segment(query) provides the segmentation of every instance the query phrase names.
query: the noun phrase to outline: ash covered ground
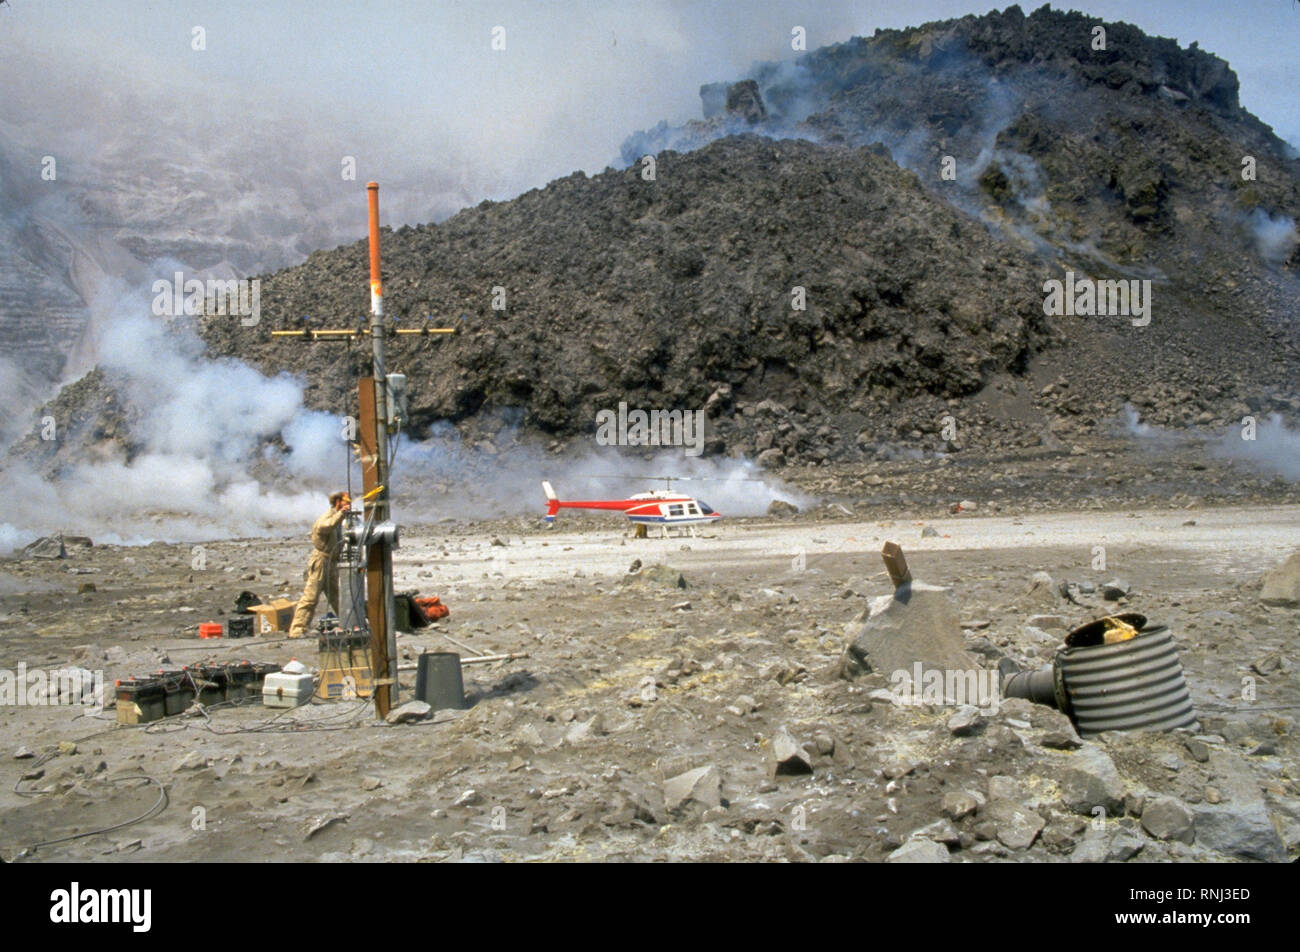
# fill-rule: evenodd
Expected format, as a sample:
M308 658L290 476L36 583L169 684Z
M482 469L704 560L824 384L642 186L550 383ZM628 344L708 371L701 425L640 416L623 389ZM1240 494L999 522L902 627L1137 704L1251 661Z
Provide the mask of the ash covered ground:
M383 724L366 701L319 702L287 712L227 707L130 729L76 707L4 707L0 786L0 853L6 860L683 860L1042 862L1286 861L1300 850L1295 654L1297 609L1261 602L1261 578L1295 551L1300 503L1281 480L1251 479L1228 461L1206 474L1175 455L1152 460L1150 470L1190 474L1179 498L1145 480L1141 457L1094 455L991 465L1021 490L975 497L975 512L950 513L941 493L915 504L843 496L791 517L724 520L699 537L636 540L619 517L564 518L550 531L533 518L410 527L396 556L397 588L441 595L452 614L436 626L397 639L405 666L423 650L528 654L528 658L464 668L468 707L405 726ZM314 642L197 641L194 628L229 613L239 590L296 596L307 544L294 537L206 542L206 568L194 570L192 545L70 547L68 560L8 559L0 565L0 667L80 665L114 678L209 658L315 662ZM976 715L949 705L895 706L885 671L844 679L841 665L850 626L872 598L893 590L877 553L886 539L902 544L917 580L949 587L966 649L990 670L1005 656L1030 669L1047 664L1070 627L1115 610L1137 611L1172 629L1200 720L1194 731L1111 733L1080 741L1064 714L1017 699ZM880 465L890 491L922 499L937 466L917 462ZM23 852L38 843L116 824L146 812L159 795L139 774L166 785L168 808L129 828ZM1114 494L1091 496L1067 471L1091 467ZM775 758L792 744L810 772L777 773ZM1248 487L1235 502L1206 500L1216 484ZM1114 580L1130 591L1115 603L1100 594ZM410 699L415 673L404 670L403 698Z

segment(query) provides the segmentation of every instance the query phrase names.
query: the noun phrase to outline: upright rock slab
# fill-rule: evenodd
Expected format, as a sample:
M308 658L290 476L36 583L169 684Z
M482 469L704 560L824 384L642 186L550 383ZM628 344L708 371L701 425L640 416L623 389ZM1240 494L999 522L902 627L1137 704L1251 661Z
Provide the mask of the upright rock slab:
M885 863L951 863L951 857L947 848L943 845L927 839L912 839L905 843L886 857Z
M900 671L907 682L914 682L917 672L937 671L942 679L945 672L967 672L981 669L975 657L965 650L962 627L951 597L951 589L913 580L898 587L893 594L873 599L866 610L845 628L848 643L841 665L841 674L849 679L872 670L894 680ZM981 703L975 699L965 698L966 703Z
M772 755L771 772L773 776L788 775L809 774L813 772L812 761L806 750L785 727L781 727L772 739Z

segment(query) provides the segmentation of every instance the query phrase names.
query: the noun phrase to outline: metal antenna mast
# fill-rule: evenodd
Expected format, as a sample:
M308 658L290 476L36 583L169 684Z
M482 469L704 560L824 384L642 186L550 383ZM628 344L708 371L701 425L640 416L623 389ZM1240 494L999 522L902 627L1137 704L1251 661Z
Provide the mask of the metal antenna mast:
M384 327L383 314L378 197L378 183L367 183L368 198L371 320L368 328L322 330L272 331L273 337L307 340L351 340L368 333L372 341L373 355L372 376L359 379L359 437L365 505L365 526L371 527L365 542L367 557L366 584L367 620L371 635L372 682L376 710L381 718L387 715L398 695L392 555L397 533L391 522L391 498L388 445L390 413L385 345L388 335L452 334L456 328L393 329Z

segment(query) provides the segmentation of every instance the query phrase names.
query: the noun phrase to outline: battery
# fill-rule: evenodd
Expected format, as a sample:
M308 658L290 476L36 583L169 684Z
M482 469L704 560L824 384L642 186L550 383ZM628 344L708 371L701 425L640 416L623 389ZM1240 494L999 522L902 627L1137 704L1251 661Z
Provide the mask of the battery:
M226 628L226 637L233 638L253 637L255 615L250 614L234 614L227 619Z
M158 677L163 691L166 716L171 716L182 713L189 708L195 698L195 690L189 674L183 670L178 671L160 671Z
M264 680L267 676L280 670L278 665L261 662L250 662L246 660L227 666L226 699L237 701L249 698L260 698L263 690Z
M128 725L142 724L161 719L165 716L165 702L162 684L155 678L147 678L139 679L118 680L115 685L117 719L118 723Z
M188 669L192 687L198 687L198 701L206 706L222 702L227 699L227 670L225 665L200 664Z

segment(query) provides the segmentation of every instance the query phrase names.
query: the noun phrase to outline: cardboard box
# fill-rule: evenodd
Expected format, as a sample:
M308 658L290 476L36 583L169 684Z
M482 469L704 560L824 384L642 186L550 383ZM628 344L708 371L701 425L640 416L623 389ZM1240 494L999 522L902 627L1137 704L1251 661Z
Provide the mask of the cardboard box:
M290 627L295 607L293 602L287 599L275 599L268 603L250 607L250 611L254 617L254 633L260 635L269 635L275 633L287 633Z
M343 667L322 669L320 677L320 684L316 695L323 699L335 699L368 698L372 696L373 689L372 672L369 666L362 667Z
M163 699L133 701L119 698L116 702L116 709L117 723L125 725L135 725L147 723L158 720L165 716Z

